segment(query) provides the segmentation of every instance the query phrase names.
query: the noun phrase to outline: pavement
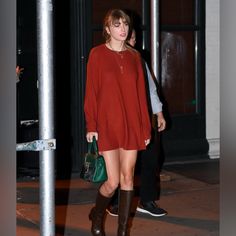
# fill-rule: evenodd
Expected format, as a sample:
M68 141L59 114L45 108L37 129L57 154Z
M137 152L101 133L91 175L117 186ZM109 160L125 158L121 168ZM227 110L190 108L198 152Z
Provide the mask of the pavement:
M219 160L209 160L192 161L186 162L165 164L163 168L162 175L160 200L156 203L167 211L168 215L160 217L154 217L144 214L135 211L138 200L138 195L134 198L131 221L130 236L215 236L219 236ZM55 193L56 201L55 210L56 236L90 236L90 223L88 216L90 210L94 204L98 185L85 182L74 174L71 179L61 180L56 180L56 188ZM26 176L17 179L17 236L36 236L40 235L39 204L39 182L38 177ZM115 236L117 227L117 217L106 215L105 227L106 236ZM138 186L139 178L137 175L134 184Z

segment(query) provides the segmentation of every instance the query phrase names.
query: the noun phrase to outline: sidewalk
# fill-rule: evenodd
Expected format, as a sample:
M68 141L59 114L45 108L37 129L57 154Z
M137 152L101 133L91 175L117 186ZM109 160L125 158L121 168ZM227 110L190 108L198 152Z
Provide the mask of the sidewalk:
M157 203L168 211L168 215L156 218L136 212L132 220L131 236L197 236L219 236L219 186L218 161L208 161L201 163L197 163L168 165L164 167L164 173L170 176L171 181L161 181L161 200ZM88 219L89 212L94 203L95 198L98 185L85 182L77 177L70 180L56 180L56 236L90 236L90 222ZM40 235L39 228L39 184L37 179L25 178L17 181L17 236L36 236ZM117 218L107 215L105 227L107 236L116 236ZM139 197L134 198L134 211Z

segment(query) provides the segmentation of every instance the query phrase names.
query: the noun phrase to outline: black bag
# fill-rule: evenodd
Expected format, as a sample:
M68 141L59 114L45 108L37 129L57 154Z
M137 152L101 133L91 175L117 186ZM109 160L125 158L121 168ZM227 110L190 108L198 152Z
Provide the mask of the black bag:
M84 161L80 175L81 178L87 181L95 183L103 182L107 180L107 175L105 162L103 156L99 155L98 152L97 143L95 137L93 137L93 141L92 143L88 143L88 150L86 154L85 153Z

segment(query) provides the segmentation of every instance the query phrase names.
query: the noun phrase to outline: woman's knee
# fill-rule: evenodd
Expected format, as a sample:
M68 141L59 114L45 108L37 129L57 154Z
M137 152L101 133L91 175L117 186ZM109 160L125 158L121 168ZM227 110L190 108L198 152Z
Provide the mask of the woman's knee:
M124 175L121 175L120 180L120 185L122 186L126 186L126 188L129 187L133 187L133 185L134 179L133 174L128 174Z
M119 181L116 181L110 180L109 179L102 185L106 192L110 195L112 195L115 191L119 185Z

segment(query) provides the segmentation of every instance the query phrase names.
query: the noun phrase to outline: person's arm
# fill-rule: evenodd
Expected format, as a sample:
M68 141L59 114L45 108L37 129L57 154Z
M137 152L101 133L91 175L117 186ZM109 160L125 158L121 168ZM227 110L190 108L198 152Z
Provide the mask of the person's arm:
M86 124L87 133L86 137L88 142L92 142L92 137L95 136L97 140L98 137L97 132L97 119L96 121L97 115L97 75L97 66L96 68L97 62L96 55L94 55L93 49L90 53L89 58L87 65L87 69L86 86L85 91L84 108Z
M159 98L157 91L156 85L154 81L148 66L146 62L145 63L146 73L147 75L149 87L150 98L151 100L152 113L155 114L156 114L162 111L162 104Z
M146 62L145 61L146 72L148 79L150 96L152 109L153 114L157 115L157 122L158 130L159 132L164 130L166 126L166 122L162 111L162 107L163 105L160 100L157 91L156 84L155 84L152 76L148 66Z

